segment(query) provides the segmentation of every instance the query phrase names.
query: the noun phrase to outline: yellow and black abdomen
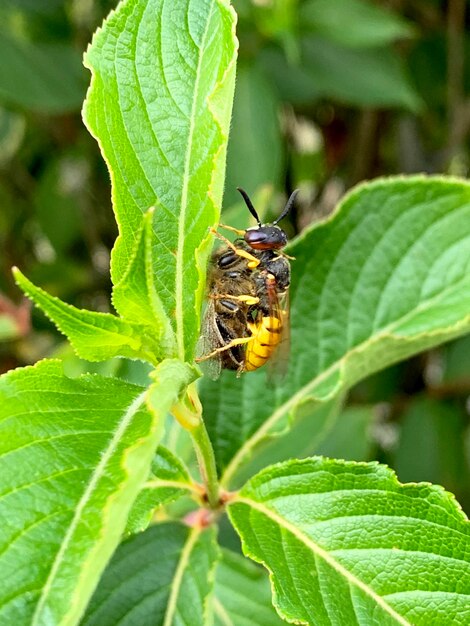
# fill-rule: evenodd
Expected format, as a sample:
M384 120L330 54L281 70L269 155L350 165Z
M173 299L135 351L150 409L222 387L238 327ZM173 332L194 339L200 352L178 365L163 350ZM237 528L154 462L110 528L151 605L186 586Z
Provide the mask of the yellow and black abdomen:
M281 340L282 326L282 321L278 317L270 316L265 316L257 323L249 324L252 335L251 340L247 343L245 355L244 371L253 371L261 367L270 359Z

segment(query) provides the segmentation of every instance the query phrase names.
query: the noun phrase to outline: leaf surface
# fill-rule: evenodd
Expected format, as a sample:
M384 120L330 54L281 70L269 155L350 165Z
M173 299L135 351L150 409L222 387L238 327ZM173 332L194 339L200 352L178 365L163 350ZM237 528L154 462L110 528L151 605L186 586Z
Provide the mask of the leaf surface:
M470 328L470 184L451 179L415 177L385 179L362 185L346 196L330 219L309 229L289 246L288 253L296 258L292 263L291 306L291 355L287 379L280 389L266 387L264 372L260 370L237 379L227 371L216 384L204 380L201 386L205 419L216 446L219 467L227 466L224 479L227 485L258 444L268 436L283 431L299 411L313 410L316 403L331 399L372 373L404 358L467 332Z
M276 613L272 605L269 581L265 571L251 563L248 559L228 550L223 550L221 559L216 570L215 588L213 601L214 605L215 626L280 626L285 623Z
M143 216L142 224L136 239L134 251L130 258L129 265L120 282L114 286L112 296L113 304L121 316L129 321L136 320L147 325L153 329L153 333L162 353L168 355L173 355L175 351L175 337L171 327L171 322L164 310L163 305L156 291L155 278L153 271L152 253L153 225L154 208L152 206Z
M113 202L120 233L113 252L111 267L113 283L121 286L133 255L143 213L150 207L155 207L151 252L156 291L171 322L176 336L178 357L191 360L197 340L206 261L212 239L207 229L218 221L223 188L225 156L233 94L236 45L234 33L234 13L227 0L201 0L197 3L186 0L150 0L146 2L128 0L119 4L96 34L85 58L86 64L92 71L92 82L83 111L86 124L98 141L109 168L112 182Z
M14 35L4 27L0 29L0 55L2 59L0 70L0 97L3 102L44 113L56 114L79 110L85 91L85 74L80 62L80 53L71 46L60 43L48 43L30 42Z
M178 396L185 381L186 369L182 365L178 376L174 363L163 362L158 368L165 381L164 370L169 366L173 382L164 381L157 413L155 388L152 411L146 409L144 389L115 379L90 374L73 379L64 377L60 361L42 361L35 366L12 371L0 378L0 472L2 476L2 492L0 496L0 515L5 522L0 530L0 569L2 581L0 596L0 622L7 624L75 624L80 617L104 567L119 541L125 526L129 510L148 474L165 415Z
M34 301L56 325L59 330L68 337L78 356L91 361L101 361L117 356L143 359L155 364L157 356L161 355L159 341L155 342L149 328L137 323L129 322L109 313L103 313L81 309L65 303L31 283L16 267L13 273L17 283L26 295Z
M269 46L261 54L260 61L283 98L289 102L307 104L314 100L325 98L355 106L390 107L405 108L415 112L423 105L408 77L404 66L397 52L389 47L383 46L371 48L353 48L342 46L333 41L319 35L300 37L300 60L296 63L289 63L279 47Z
M300 7L300 21L303 28L310 30L344 46L359 47L371 47L391 44L395 39L409 37L413 32L413 28L402 17L364 0L336 0L333 4L327 0L309 0Z
M229 514L242 539L245 554L268 567L273 577L275 603L286 619L315 626L394 625L409 626L448 625L467 622L470 618L470 525L452 495L437 486L426 484L401 485L391 470L377 464L358 464L319 458L292 461L268 468L253 478L229 506Z
M128 520L127 531L133 533L142 531L148 526L153 511L163 505L171 502L182 496L195 491L197 487L191 478L187 469L179 459L169 450L163 446L159 446L155 456L152 461L151 470L147 479L133 506Z
M208 597L213 585L213 571L218 554L214 527L205 530L187 527L179 523L164 523L153 526L144 532L131 537L119 547L105 571L82 621L82 626L115 626L118 622L122 626L166 626L187 624L193 626L205 626L209 609Z

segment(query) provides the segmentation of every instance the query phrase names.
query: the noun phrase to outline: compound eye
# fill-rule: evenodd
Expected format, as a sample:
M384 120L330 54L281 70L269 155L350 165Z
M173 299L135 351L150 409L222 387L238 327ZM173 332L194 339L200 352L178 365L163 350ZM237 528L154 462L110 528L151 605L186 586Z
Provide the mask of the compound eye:
M228 267L237 261L239 257L236 253L230 250L220 256L217 262L220 268L224 268Z
M267 234L260 229L254 230L249 230L245 232L244 238L247 243L253 247L260 244L263 244L268 241L269 238Z
M221 301L220 299L220 305L225 308L228 312L233 313L237 312L239 309L239 307L237 303L229 300L222 299Z
M267 226L256 229L246 231L245 236L245 241L254 249L279 249L285 246L287 242L287 238L284 232L279 227Z

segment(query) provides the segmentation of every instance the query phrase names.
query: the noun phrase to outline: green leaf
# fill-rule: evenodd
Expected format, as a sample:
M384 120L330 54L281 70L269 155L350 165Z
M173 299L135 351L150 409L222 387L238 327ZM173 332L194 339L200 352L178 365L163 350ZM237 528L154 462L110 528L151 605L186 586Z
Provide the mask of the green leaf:
M388 48L358 49L344 48L319 37L310 37L302 42L302 56L304 64L308 69L310 77L325 96L350 104L362 106L406 107L415 112L421 106L421 102L406 76L402 62L394 51Z
M156 291L173 326L177 341L177 353L184 361L192 358L199 331L200 310L204 287L206 262L212 240L207 229L217 223L223 190L225 156L233 94L236 47L234 32L234 13L227 0L201 0L197 3L186 0L149 0L145 2L127 0L119 4L96 34L85 58L86 64L92 71L92 81L83 112L86 124L98 141L109 168L113 187L113 201L120 234L113 251L111 267L113 283L118 285L128 270L144 212L150 207L155 206L151 255Z
M224 198L224 206L230 206L238 202L240 197L235 188L242 185L251 195L264 184L271 184L275 187L279 186L283 156L283 149L279 117L280 103L276 93L270 83L256 65L240 65L238 69L230 137L228 146L226 186Z
M131 537L119 547L104 574L80 626L136 626L166 626L186 624L193 626L206 626L209 606L208 599L213 583L213 571L218 554L214 526L204 530L198 527L190 528L178 523L166 523L153 526L143 533Z
M309 229L289 246L288 253L296 258L292 263L291 308L291 355L288 376L282 388L274 390L266 386L263 370L245 375L239 380L227 371L216 384L204 379L201 390L206 424L216 443L216 452L220 466L227 466L223 480L227 484L265 437L284 431L298 412L308 406L334 398L368 375L420 351L470 331L470 273L468 269L468 241L470 234L470 184L453 179L414 177L384 179L359 186L344 198L332 218ZM223 449L217 445L217 432L226 431Z
M128 322L111 314L78 309L50 295L30 282L18 269L14 268L15 279L20 288L35 302L56 325L60 331L68 337L78 356L91 361L99 361L118 356L133 358L140 358L156 364L161 347L156 345L152 336L144 325Z
M292 461L268 468L252 479L229 506L229 514L242 539L244 552L253 559L264 564L271 573L274 587L274 602L286 619L316 626L390 624L425 626L436 624L443 626L467 622L470 618L470 525L452 496L440 487L423 484L401 485L391 470L384 466L328 460L320 458Z
M274 45L268 45L259 53L259 63L265 73L276 87L280 97L284 101L296 104L309 104L318 100L325 95L321 86L316 84L315 78L310 75L309 66L303 63L301 59L296 62L290 62L281 47Z
M279 626L286 623L276 614L271 601L271 592L268 578L265 572L259 567L255 566L248 560L229 550L222 550L222 560L217 565L214 597L213 601L214 605L215 626Z
M186 494L197 491L197 487L191 478L187 469L179 459L163 446L159 446L152 462L150 474L135 502L128 519L127 531L133 533L143 531L149 524L152 514L158 507L171 502Z
M299 63L289 63L279 50L273 47L268 48L262 55L261 63L285 100L300 104L326 97L337 101L355 106L390 107L403 107L412 111L418 111L423 104L410 82L401 59L395 51L387 47L356 49L341 46L330 40L317 36L301 37L300 42L301 55Z
M9 10L23 11L33 13L45 14L56 11L62 6L64 0L3 0L3 6Z
M0 530L0 570L2 582L0 594L0 622L7 624L75 624L80 617L106 563L119 541L131 506L149 473L150 465L162 428L163 418L181 391L182 379L171 362L172 384L165 377L165 388L161 389L159 411L149 411L145 405L145 393L141 388L116 379L91 374L75 379L65 378L59 361L43 361L35 366L13 371L0 378L0 474L2 478L2 492L0 496L0 516L5 521ZM164 361L158 368L162 374L167 365Z
M84 71L81 65L79 52L70 46L57 43L33 43L14 35L2 28L0 34L0 57L2 61L0 68L0 99L7 104L16 105L44 113L55 114L78 110L81 105L85 89Z
M142 225L136 237L135 249L129 260L129 267L119 283L113 289L112 301L117 311L124 318L130 320L138 320L155 329L156 338L161 347L161 353L168 355L173 355L175 351L175 340L170 321L165 312L161 301L156 291L155 280L152 263L152 241L153 233L152 228L154 209L150 208L143 216Z
M355 47L372 47L390 44L396 39L408 37L413 34L413 28L403 18L364 0L335 0L334 4L328 0L310 0L300 6L300 22L302 29L310 29L324 37L341 45Z

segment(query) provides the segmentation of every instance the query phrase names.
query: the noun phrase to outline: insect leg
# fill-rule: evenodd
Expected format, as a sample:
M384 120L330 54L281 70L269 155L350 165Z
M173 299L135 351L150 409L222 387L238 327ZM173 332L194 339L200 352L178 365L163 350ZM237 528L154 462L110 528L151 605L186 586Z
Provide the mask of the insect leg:
M246 337L242 338L238 338L234 339L227 344L221 347L214 350L210 353L201 357L195 358L196 362L201 362L213 358L217 354L230 349L236 346L245 344L252 340L252 337Z
M251 269L257 268L261 261L248 252L240 248L238 248L231 242L217 231L216 229L210 227L210 232L215 236L222 241L239 256L248 260L248 267Z
M230 231L235 233L239 235L243 235L245 234L245 230L243 230L237 229L231 226L222 224L223 223L219 223L219 227Z
M247 304L249 306L251 306L259 303L260 299L257 297L249 295L242 295L236 296L225 294L217 294L213 295L209 295L209 298L214 299L224 299L233 300Z

